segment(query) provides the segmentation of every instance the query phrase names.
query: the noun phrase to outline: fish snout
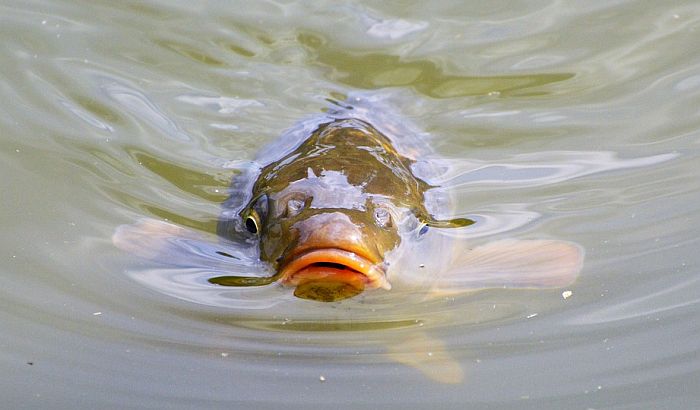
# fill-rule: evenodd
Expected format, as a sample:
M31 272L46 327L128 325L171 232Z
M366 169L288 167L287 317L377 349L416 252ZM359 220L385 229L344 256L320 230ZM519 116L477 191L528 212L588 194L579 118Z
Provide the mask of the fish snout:
M365 289L379 288L390 289L390 285L386 279L380 255L360 225L352 221L349 216L341 212L330 212L316 214L295 223L291 228L297 240L287 251L280 266L281 283L296 287L295 295L301 298L323 301L336 301L348 298L360 293Z
M302 252L306 249L310 249L331 247L347 249L351 251L358 251L361 253L370 253L371 245L365 236L360 225L356 224L345 214L341 212L330 212L317 214L298 222L292 226L292 230L296 230L298 234L296 252Z

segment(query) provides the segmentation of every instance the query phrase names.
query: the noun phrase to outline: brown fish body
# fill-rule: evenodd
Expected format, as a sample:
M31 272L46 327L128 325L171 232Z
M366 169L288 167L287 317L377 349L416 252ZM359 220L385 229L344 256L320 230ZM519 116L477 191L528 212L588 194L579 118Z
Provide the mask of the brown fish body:
M385 258L400 245L402 233L420 228L428 214L423 204L424 193L431 185L413 175L411 168L412 160L399 154L388 138L367 122L356 118L339 118L321 124L296 148L279 159L263 167L252 188L251 200L238 212L241 226L259 239L260 258L277 271L279 283L297 287L296 296L327 301L343 299L367 289L392 287L386 277L387 265Z

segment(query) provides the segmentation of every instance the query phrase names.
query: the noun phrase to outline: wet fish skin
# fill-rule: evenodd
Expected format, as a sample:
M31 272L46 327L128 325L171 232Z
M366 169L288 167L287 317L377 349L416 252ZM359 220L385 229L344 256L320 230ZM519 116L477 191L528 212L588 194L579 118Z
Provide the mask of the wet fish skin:
M260 259L278 272L304 252L321 249L336 249L349 252L366 260L383 272L375 277L362 272L368 279L367 288L390 286L385 277L385 257L400 245L402 233L422 226L429 215L424 205L424 192L432 186L412 174L411 167L413 160L399 154L388 138L367 122L354 118L340 118L322 124L294 150L262 168L252 188L252 199L240 210L241 225L259 240ZM328 262L348 266L347 261L330 258ZM282 276L283 283L291 278Z

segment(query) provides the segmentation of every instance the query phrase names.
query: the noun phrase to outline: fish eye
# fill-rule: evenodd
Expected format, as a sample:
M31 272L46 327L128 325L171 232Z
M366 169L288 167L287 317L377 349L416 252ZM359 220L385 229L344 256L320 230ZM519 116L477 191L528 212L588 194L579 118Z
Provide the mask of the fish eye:
M245 220L245 226L248 231L253 234L257 234L259 231L259 217L256 211L252 210L248 215Z
M244 224L247 231L253 234L258 234L260 231L261 223L266 217L268 209L268 198L266 194L263 194L253 201L252 206L240 214L244 220Z
M374 216L375 220L379 226L384 228L388 228L392 226L392 220L390 212L385 208L381 207L377 207L374 211Z

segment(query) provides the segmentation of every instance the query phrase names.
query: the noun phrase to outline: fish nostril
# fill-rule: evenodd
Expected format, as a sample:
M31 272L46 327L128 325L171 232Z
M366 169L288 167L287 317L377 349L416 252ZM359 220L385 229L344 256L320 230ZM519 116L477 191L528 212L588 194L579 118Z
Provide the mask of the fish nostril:
M305 206L305 202L299 199L292 198L287 202L285 211L284 216L288 218L295 216L300 213Z
M384 228L388 228L392 226L392 220L390 212L386 208L379 207L374 210L374 218L376 222L380 227Z

